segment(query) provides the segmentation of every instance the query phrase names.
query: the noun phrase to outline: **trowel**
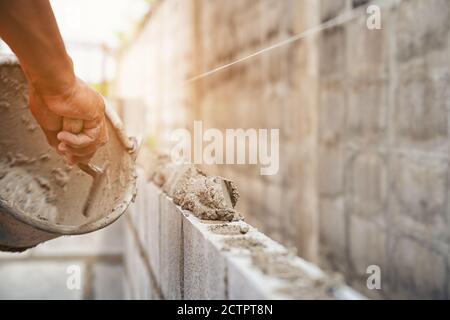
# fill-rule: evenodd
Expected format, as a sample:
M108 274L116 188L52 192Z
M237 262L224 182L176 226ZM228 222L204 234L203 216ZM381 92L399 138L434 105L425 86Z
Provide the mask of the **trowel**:
M92 204L102 183L102 179L104 178L104 172L106 168L102 169L90 163L86 164L82 163L77 163L78 168L93 178L93 180L86 200L84 204L82 213L87 218ZM108 120L112 122L120 139L126 146L130 153L134 154L134 160L137 155L142 142L142 137L128 137L123 130L120 120L115 113L111 111L111 108L105 100L104 101L106 106L105 111ZM63 130L77 134L83 130L83 120L67 118L63 118Z

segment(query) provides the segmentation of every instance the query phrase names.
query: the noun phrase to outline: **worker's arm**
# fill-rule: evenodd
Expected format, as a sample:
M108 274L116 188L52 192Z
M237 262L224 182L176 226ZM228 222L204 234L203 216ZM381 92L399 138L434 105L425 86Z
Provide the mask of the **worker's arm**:
M75 76L72 62L66 51L54 16L48 0L0 0L0 36L11 48L17 56L29 82L29 91L30 107L33 114L45 133L50 144L66 156L69 163L86 162L93 156L98 147L107 142L107 132L105 122L103 98L95 91L86 85ZM62 117L83 120L83 131L78 134L62 131Z

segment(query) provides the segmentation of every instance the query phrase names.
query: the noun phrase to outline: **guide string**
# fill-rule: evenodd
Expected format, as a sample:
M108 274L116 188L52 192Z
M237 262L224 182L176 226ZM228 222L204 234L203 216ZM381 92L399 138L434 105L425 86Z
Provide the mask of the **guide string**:
M189 78L185 83L190 83L204 78L250 59L255 57L261 55L285 45L298 41L314 34L325 30L331 28L341 25L361 16L361 13L356 11L350 11L352 12L347 12L319 25L292 36L288 38L277 43L259 50L249 55L240 58L229 63L225 64L203 73L193 77Z

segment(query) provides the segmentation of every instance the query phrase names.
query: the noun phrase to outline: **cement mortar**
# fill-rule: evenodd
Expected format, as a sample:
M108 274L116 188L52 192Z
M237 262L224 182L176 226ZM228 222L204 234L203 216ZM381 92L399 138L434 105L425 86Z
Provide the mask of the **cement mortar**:
M308 275L299 267L294 264L291 260L292 256L287 253L270 253L256 250L252 250L252 263L266 275L286 280L289 284L279 289L279 293L286 295L294 299L310 299L314 300L335 299L333 292L335 288L340 287L345 284L342 278L339 274L329 275L325 275L319 278L312 278Z
M4 163L0 163L0 198L7 199L11 207L18 208L24 212L28 212L36 218L40 220L48 221L57 224L58 210L53 204L55 201L55 196L50 183L47 179L38 176L36 177L29 173L23 168L16 166L10 166Z
M236 235L245 234L249 231L248 227L239 225L221 224L217 225L213 225L209 227L209 231L216 234L223 235Z
M246 249L252 252L258 251L259 252L266 247L263 243L253 238L249 237L232 237L234 238L225 239L223 243L224 244L222 248L223 250L228 251L232 249L233 248L237 248Z
M231 180L216 176L208 176L193 165L189 164L178 165L171 163L170 158L166 155L156 155L152 161L154 162L150 175L150 179L172 198L175 204L180 205L183 209L191 211L197 217L204 220L210 220L233 221L242 219L242 217L234 208L239 196L236 185Z

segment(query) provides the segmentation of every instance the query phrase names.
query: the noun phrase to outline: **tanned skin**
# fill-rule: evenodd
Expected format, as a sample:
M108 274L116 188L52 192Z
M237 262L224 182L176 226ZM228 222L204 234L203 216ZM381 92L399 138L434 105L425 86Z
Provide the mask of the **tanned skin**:
M0 0L0 37L7 43L17 56L28 81L29 87L29 101L30 109L46 136L48 141L61 155L65 156L67 162L72 165L79 162L88 163L98 149L108 141L108 137L104 113L105 107L103 99L100 94L88 86L75 76L72 60L67 53L56 22L49 0ZM65 127L63 132L63 118L83 120L83 130L78 133L72 133L71 127Z

